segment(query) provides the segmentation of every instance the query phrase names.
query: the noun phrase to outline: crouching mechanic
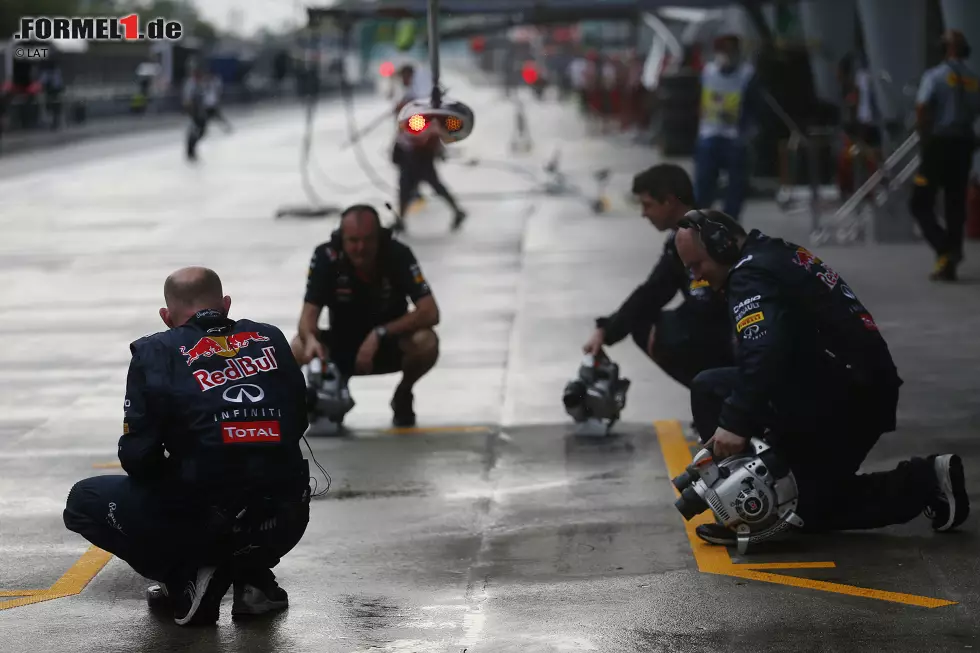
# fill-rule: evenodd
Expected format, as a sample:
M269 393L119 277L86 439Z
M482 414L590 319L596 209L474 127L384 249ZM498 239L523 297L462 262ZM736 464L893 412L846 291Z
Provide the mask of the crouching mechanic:
M647 280L635 289L618 310L611 315L597 320L597 328L584 347L585 352L597 355L604 345L614 345L630 334L637 346L675 380L687 387L698 373L707 369L732 365L732 344L725 302L706 282L694 279L678 257L674 240L677 224L694 205L693 185L686 171L673 164L659 164L634 177L632 190L641 202L643 214L658 231L670 231L659 260ZM680 290L685 301L675 310L662 309Z
M903 461L892 471L858 475L860 466L882 434L895 431L900 379L887 346L872 316L843 278L803 247L753 231L747 234L732 217L716 211L692 212L677 234L678 254L695 275L726 294L737 337L735 366L700 373L692 384L692 410L698 432L718 460L743 452L752 437L764 437L795 474L799 495L798 514L808 532L877 528L907 522L924 512L938 532L956 527L966 519L969 509L961 459L956 455L935 455ZM695 529L702 539L713 544L736 545L736 533L718 524L704 524Z
M391 402L394 427L415 426L413 387L436 363L438 356L438 339L433 329L439 322L439 309L414 255L409 247L395 239L390 229L382 228L378 212L369 205L354 205L342 213L340 228L333 233L331 240L316 247L311 261L304 302L292 351L297 361L304 366L316 357L334 362L345 380L355 375L388 374L402 371L402 377ZM329 308L329 330L321 331L317 325L323 307ZM415 305L415 311L408 311L408 299Z
M234 584L233 616L254 615L288 607L287 593L279 587L271 570L303 537L309 518L309 471L298 444L308 425L304 377L290 354L287 339L276 327L243 319L228 319L231 298L222 295L221 281L212 270L188 267L172 274L165 282L166 307L159 312L169 330L133 341L127 381L123 433L118 442L118 456L127 475L98 476L77 482L70 492L64 514L65 527L128 563L135 571L162 584L148 589L150 606L170 605L178 625L216 623L223 594Z

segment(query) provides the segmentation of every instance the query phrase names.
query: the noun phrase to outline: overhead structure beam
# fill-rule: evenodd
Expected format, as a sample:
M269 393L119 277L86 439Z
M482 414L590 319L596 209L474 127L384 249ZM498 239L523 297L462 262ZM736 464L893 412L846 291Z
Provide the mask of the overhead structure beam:
M439 13L459 16L512 14L516 20L525 23L570 22L582 20L619 20L635 18L639 13L652 11L667 6L685 5L701 8L714 8L732 5L732 0L646 0L609 0L599 3L594 0L440 0ZM393 0L382 3L342 7L308 7L307 11L311 25L323 20L355 20L385 18L423 18L427 16L428 0ZM757 0L747 0L752 4Z

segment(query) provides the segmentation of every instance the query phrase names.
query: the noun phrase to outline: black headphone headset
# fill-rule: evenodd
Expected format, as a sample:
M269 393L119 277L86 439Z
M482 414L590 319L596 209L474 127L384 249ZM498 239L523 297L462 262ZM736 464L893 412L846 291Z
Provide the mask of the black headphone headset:
M378 226L381 226L381 220L380 215L376 208L368 204L354 204L344 209L341 213L341 217L342 219L351 213L358 212L368 212L377 220Z
M366 212L371 214L375 220L378 228L380 242L385 243L393 238L393 233L391 229L383 226L379 212L376 208L368 204L354 204L344 209L341 213L341 221L349 214L357 212ZM339 243L341 238L342 230L339 225L331 234L331 240L335 240Z
M726 265L733 265L738 261L740 250L736 236L725 224L712 218L697 208L686 213L683 219L678 223L679 227L697 230L710 257L717 262Z

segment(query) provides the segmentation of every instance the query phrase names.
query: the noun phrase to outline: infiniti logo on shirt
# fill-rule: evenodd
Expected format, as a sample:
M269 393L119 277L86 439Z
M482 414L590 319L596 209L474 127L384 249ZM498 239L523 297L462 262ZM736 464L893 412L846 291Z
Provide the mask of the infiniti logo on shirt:
M253 384L241 384L232 386L225 390L221 397L227 401L233 403L244 403L242 402L256 403L260 401L264 398L264 392L261 387Z

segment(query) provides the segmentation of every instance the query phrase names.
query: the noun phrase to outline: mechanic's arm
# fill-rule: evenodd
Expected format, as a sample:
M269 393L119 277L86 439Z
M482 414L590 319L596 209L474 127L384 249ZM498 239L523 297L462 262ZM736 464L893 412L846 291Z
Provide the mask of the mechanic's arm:
M771 396L774 389L784 382L787 371L785 366L793 336L785 307L785 298L781 297L774 279L765 271L752 268L745 268L735 272L730 279L728 289L729 305L732 309L737 338L736 361L738 380L732 393L724 403L719 420L719 427L744 438L758 437L763 434ZM737 313L733 309L741 304L746 307L758 304Z
M318 323L323 306L304 301L301 311L298 327L298 334L303 343L305 343L312 339L317 339L319 330Z
M671 268L672 256L665 245L664 255L660 259L647 279L633 291L616 312L609 316L597 320L596 326L604 331L604 345L615 345L631 333L634 325L640 320L649 320L656 317L664 306L673 298L680 289Z
M123 468L131 478L142 480L160 479L165 474L167 462L164 452L165 446L161 419L153 399L148 392L143 364L138 354L134 352L128 372L124 415L123 434L118 441L118 457Z
M409 252L405 260L396 266L399 272L396 278L396 286L410 298L415 306L415 310L388 323L383 325L390 335L401 335L436 326L440 320L440 313L436 301L415 257Z
M322 247L318 247L315 251L310 262L303 304L297 330L299 337L304 344L317 340L319 335L318 321L323 308L332 306L333 292L332 278L333 274L333 265L328 255Z

